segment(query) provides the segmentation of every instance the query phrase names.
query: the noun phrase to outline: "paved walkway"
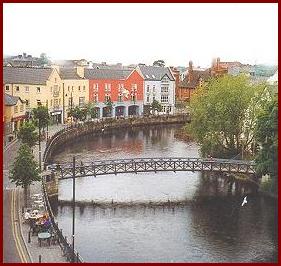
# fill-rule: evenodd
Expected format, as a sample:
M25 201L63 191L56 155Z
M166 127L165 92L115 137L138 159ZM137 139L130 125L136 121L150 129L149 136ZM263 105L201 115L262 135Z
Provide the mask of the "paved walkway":
M66 258L63 256L62 251L59 245L43 246L40 248L36 236L31 237L31 242L28 244L28 235L29 225L22 223L22 214L21 212L23 204L23 193L22 189L16 189L14 184L9 181L9 171L18 151L20 145L19 141L16 141L4 148L3 169L4 178L3 187L4 191L3 204L4 216L3 214L4 247L4 262L39 262L39 255L41 255L41 262L66 262ZM36 182L30 186L30 195L35 194L42 193L41 188L41 182ZM59 130L65 127L60 125L58 126L50 126L49 131L49 135L50 137ZM34 155L36 160L38 161L39 157L38 145L34 149ZM42 155L46 146L46 141L43 141L41 147Z

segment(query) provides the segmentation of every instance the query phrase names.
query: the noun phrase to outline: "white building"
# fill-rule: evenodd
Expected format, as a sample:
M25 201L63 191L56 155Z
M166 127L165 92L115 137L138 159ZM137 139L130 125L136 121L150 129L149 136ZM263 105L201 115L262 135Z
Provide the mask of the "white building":
M144 79L144 95L143 99L144 103L144 111L147 106L151 105L154 100L157 100L162 106L162 113L168 114L174 114L175 104L175 80L169 67L165 67L147 66L143 64L139 64L136 69L141 74Z

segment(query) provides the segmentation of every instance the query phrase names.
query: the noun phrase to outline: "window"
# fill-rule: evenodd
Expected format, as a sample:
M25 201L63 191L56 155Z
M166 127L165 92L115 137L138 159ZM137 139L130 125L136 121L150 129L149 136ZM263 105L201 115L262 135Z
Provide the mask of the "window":
M111 97L109 95L105 95L105 102L107 102L111 101Z
M53 92L53 88L51 86L50 90L51 94Z
M98 83L96 83L95 85L94 83L93 90L96 92L98 92Z
M164 86L162 87L161 88L161 93L168 93L169 91L169 87L168 86Z
M58 101L59 103L58 99L54 99L54 108L58 108L59 106L59 104Z
M78 90L80 91L80 86L78 86Z
M16 91L19 91L19 86L16 86Z
M124 84L118 84L118 92L122 92L124 88Z
M119 94L118 97L118 102L122 102L122 94Z
M57 78L55 78L55 84L57 82Z
M85 102L85 97L79 97L79 104L80 108L82 106L84 106Z
M18 113L18 106L14 106L14 113Z
M132 84L132 90L135 91L137 90L137 84Z
M23 112L24 108L24 105L22 103L20 106L20 112Z
M6 91L9 91L9 85L6 85Z
M37 93L40 93L40 87L37 87Z
M68 93L70 90L70 86L68 86Z
M153 93L155 93L155 85L153 85Z
M83 87L83 91L87 90L86 89L84 85Z
M131 101L135 102L136 100L136 96L137 95L133 94L131 96Z
M153 102L155 100L155 96L153 96Z
M167 103L168 101L168 95L161 95L161 102L163 103Z
M27 85L25 88L25 92L28 93L29 93L29 87Z
M42 104L41 105L41 100L37 100L37 106L41 106Z
M29 100L26 100L26 105L28 108L29 104Z
M94 102L98 102L98 95L96 93L94 96Z
M147 93L149 93L150 89L148 84L147 86L147 91L146 89Z
M105 90L106 92L110 92L111 90L111 84L107 84L106 82L105 86Z
M68 101L68 105L71 109L73 107L73 103L72 98L69 98Z
M148 95L146 99L147 103L149 103L150 97Z

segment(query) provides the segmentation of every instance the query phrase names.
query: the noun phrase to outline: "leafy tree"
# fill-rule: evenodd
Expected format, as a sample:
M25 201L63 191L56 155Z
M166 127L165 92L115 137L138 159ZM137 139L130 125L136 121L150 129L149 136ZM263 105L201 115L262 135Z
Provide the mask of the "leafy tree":
M69 115L76 119L77 120L85 121L87 116L87 109L80 109L77 105L76 107L72 109L69 113Z
M46 53L41 53L40 56L39 60L42 65L49 65L51 62L47 56Z
M44 128L48 125L50 117L49 115L48 108L45 106L38 106L38 107L33 109L32 112L33 117L35 125L37 126L40 126L40 128ZM40 125L39 125L39 121L40 121Z
M164 60L157 60L153 62L153 66L164 67L165 67L165 64Z
M239 154L245 153L251 146L253 141L256 118L262 104L262 95L265 88L265 84L251 84L249 78L243 75L237 76L224 75L223 77L210 79L208 83L204 83L202 87L198 87L192 97L190 105L191 119L191 123L187 125L187 129L200 146L202 155L205 156L208 154L213 156L228 157L233 157Z
M160 112L162 111L162 107L160 103L156 100L153 100L152 105L151 103L151 108L154 114L155 114L156 110L158 112Z
M272 181L271 192L277 192L278 166L278 101L277 97L273 97L266 104L261 112L258 116L255 131L255 136L256 140L260 146L260 148L255 159L256 163L256 170L258 174L262 175L269 174Z
M18 137L21 141L22 143L26 144L31 148L36 145L36 143L38 139L38 133L34 130L36 130L34 123L30 122L25 122L20 128L18 133Z
M91 103L88 103L86 109L87 107L87 112L90 116L92 118L96 118L97 116L97 110L94 103L93 102L89 102Z
M109 115L111 113L113 106L113 101L112 103L111 98L107 99L104 103L106 105L105 109L106 115Z
M20 148L17 156L11 170L10 174L10 178L12 182L16 184L16 186L20 186L24 188L25 202L25 206L27 206L27 191L29 186L35 181L40 181L40 178L38 165L33 156L31 149L28 145L24 144L20 146Z

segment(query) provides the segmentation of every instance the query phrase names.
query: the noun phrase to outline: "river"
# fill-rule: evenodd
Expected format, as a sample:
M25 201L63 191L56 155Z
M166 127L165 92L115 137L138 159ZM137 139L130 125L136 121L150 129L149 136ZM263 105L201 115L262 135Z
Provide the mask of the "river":
M203 178L200 173L184 172L161 172L151 173L125 174L78 178L76 182L76 200L80 203L88 203L75 208L76 220L75 247L86 262L273 262L277 260L277 207L275 203L262 197L256 196L250 196L246 205L241 208L242 196L227 196L223 181L220 177L214 176ZM123 130L105 133L100 136L87 136L59 149L52 161L56 162L71 161L74 154L79 162L81 160L143 157L199 157L198 146L193 142L186 142L175 138L175 132L181 125L167 125L140 129ZM62 180L59 184L59 200L56 210L57 220L64 233L71 239L72 221L72 208L61 201L68 201L72 199L72 180ZM116 207L111 207L112 202L121 204ZM97 206L92 203L102 204Z

